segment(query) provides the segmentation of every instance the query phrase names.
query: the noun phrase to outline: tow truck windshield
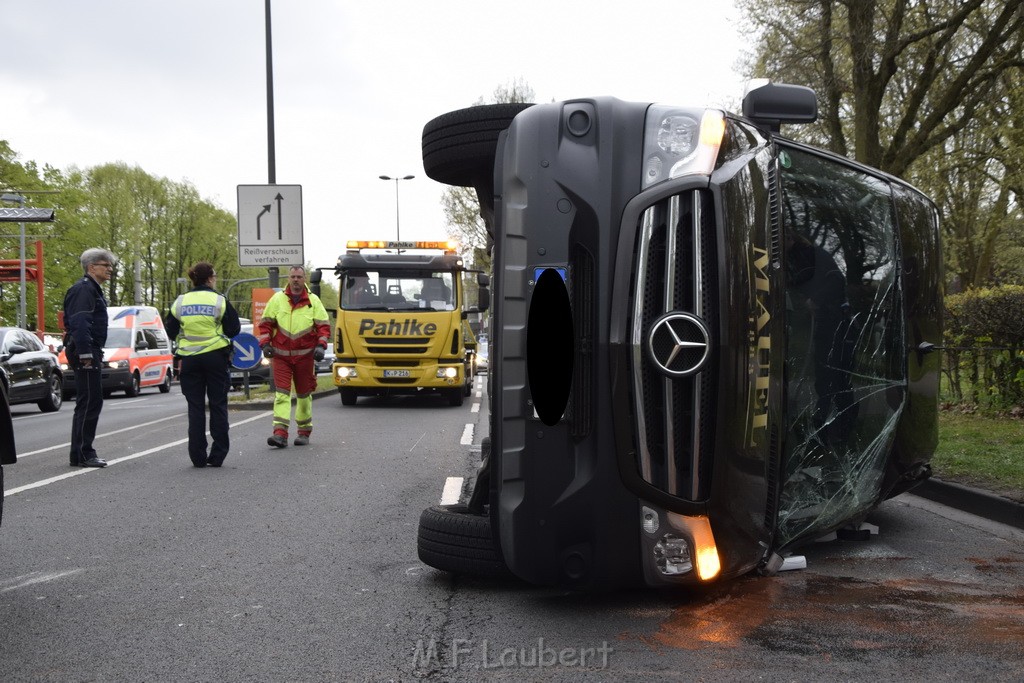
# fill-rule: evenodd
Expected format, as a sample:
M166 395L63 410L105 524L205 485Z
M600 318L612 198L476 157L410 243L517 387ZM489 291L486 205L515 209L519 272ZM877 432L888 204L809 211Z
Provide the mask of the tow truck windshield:
M348 272L343 277L340 304L343 310L383 311L414 310L451 311L456 309L454 278L453 272L448 271L404 270L369 270Z

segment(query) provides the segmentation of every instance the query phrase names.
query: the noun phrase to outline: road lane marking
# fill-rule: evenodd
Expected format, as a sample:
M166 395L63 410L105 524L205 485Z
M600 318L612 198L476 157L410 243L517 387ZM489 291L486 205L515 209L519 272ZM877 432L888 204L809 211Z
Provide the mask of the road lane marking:
M9 586L0 589L0 593L6 592L29 586L47 582L82 572L85 569L74 569L54 572L33 572L23 577L18 577L13 580L18 581L22 582Z
M466 424L464 431L460 440L460 445L468 445L472 444L474 428L473 424L469 423L471 424Z
M473 403L471 407L471 413L479 413L480 408L480 404L478 403Z
M95 472L107 468L97 468L87 467L78 469L59 475L6 490L5 495L10 495L51 484L62 480ZM141 452L107 461L108 467L116 464L134 459L180 445L188 441L187 437L175 441L163 444ZM229 425L234 427L265 418L273 413L271 411L265 411L244 420Z
M96 435L95 439L99 439L139 428L148 426L172 419L180 419L188 414L183 412L178 414L144 423L130 427L117 430ZM69 448L70 442L60 444L30 452L18 454L18 459L20 460L28 456L46 452L56 449L63 448Z
M463 477L447 477L442 493L440 501L440 505L452 505L458 503L461 496L461 492L464 479Z

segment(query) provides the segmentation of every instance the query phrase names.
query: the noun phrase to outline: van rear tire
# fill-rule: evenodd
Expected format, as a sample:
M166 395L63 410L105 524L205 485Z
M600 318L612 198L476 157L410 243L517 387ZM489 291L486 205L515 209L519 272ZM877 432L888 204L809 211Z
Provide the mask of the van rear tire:
M170 368L167 369L164 380L158 387L160 393L169 393L171 389L171 381L172 381Z

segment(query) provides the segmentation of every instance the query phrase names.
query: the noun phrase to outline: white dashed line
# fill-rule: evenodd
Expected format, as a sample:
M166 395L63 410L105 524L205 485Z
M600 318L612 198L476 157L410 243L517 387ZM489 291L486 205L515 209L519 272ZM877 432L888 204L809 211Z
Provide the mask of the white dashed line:
M448 477L445 483L440 501L440 505L451 505L457 503L460 498L464 477Z
M473 424L467 424L460 440L460 445L471 445L473 440L474 426Z

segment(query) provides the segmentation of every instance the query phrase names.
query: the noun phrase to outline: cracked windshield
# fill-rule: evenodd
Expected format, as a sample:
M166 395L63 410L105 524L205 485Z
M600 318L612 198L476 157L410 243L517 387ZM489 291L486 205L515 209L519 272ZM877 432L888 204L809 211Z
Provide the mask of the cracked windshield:
M904 405L904 332L896 283L894 229L887 184L837 163L793 150L784 150L780 155L786 247L787 391L787 434L783 464L784 482L777 525L780 547L805 538L874 505L897 420Z

